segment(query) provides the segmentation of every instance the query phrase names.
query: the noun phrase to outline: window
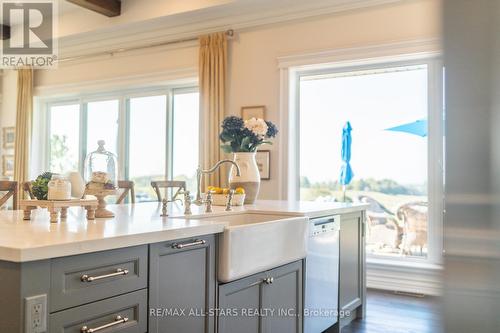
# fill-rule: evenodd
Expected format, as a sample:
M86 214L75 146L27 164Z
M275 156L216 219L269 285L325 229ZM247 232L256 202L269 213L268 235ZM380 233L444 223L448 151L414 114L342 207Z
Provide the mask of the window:
M97 147L97 141L104 140L106 144L106 149L114 154L118 154L118 130L119 108L119 99L111 99L113 100L96 101L87 103L87 119L86 152L88 153L94 151Z
M155 179L163 179L167 173L167 144L166 140L167 126L167 95L153 96L130 98L130 115L129 148L129 166L128 174L129 178L135 182L137 199L140 201L147 201L154 200L156 195L151 187L150 182Z
M53 105L50 107L49 128L50 133L49 138L50 163L49 167L53 172L60 173L67 171L78 170L79 150L79 128L80 110L78 104L69 104L65 105Z
M199 155L199 128L192 124L199 124L199 104L198 93L194 91L181 91L174 94L173 103L173 140L176 144L173 147L173 165L172 169L173 175L173 179L186 181L188 190L192 193L196 193L196 169L198 165Z
M367 254L373 257L402 260L420 260L429 258L431 249L437 249L429 243L435 240L432 223L438 223L440 216L433 215L434 209L430 191L443 177L434 175L430 170L438 170L432 164L442 160L442 153L431 141L442 147L442 139L430 133L430 128L442 127L442 117L430 113L431 98L438 95L432 80L437 76L440 67L433 63L423 61L403 64L386 64L344 69L330 69L298 72L298 127L300 132L298 161L299 193L300 200L317 201L337 201L364 202L370 205L367 211ZM342 129L348 120L352 127L351 165L355 176L344 191L338 180L342 163L341 152ZM437 113L443 110L436 108L431 108ZM433 258L440 255L433 252Z
M181 88L145 91L124 95L111 95L107 98L101 96L81 98L78 102L51 101L47 103L47 129L50 140L46 167L55 172L63 173L73 170L82 170L85 155L96 149L98 140L104 140L106 149L116 154L119 162L119 178L135 181L137 201L149 201L156 200L156 196L150 185L151 180L179 179L186 180L190 190L195 191L195 171L198 165L199 95L196 88Z

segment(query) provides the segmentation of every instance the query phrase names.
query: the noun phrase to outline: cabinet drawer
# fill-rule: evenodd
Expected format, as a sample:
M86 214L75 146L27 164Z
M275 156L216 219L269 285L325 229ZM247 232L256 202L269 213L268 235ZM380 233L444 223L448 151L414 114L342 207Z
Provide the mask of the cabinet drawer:
M51 262L51 312L59 311L68 308L92 302L144 288L147 286L148 254L148 249L147 245L80 255L55 259Z
M51 314L49 320L49 333L80 333L85 332L84 326L88 329L92 329L96 332L143 333L147 333L147 289L142 290L81 306Z

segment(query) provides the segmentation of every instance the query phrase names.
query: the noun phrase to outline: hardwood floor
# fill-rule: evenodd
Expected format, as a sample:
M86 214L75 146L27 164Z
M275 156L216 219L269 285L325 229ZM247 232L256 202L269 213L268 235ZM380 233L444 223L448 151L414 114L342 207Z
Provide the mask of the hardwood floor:
M441 333L440 314L440 301L439 297L427 296L420 298L402 295L397 295L392 292L369 289L367 295L367 312L365 318L356 320L342 329L342 333Z

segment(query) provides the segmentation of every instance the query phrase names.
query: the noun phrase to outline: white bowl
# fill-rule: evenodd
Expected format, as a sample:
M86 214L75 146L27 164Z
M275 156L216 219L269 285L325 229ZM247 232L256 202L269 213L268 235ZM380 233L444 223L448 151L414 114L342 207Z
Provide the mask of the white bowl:
M227 202L227 200L228 194L212 194L212 204L215 206L225 206ZM232 206L241 206L244 204L245 194L236 194L236 192L233 196L232 202ZM203 193L203 199L207 198L206 197L206 193Z

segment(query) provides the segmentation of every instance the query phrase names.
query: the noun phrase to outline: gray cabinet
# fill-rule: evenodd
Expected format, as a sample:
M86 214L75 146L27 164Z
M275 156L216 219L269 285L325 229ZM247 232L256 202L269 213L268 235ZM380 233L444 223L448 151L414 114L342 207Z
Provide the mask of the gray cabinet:
M302 260L286 265L245 278L224 284L219 285L218 290L219 302L218 333L225 333L237 332L242 333L272 333L277 332L298 333L302 332L303 287L302 278Z
M215 241L213 235L154 244L150 245L149 302L150 313L149 322L149 333L166 333L170 332L183 333L213 333L215 328L214 317L208 312L215 308Z
M340 269L339 296L339 307L341 314L340 326L344 326L354 319L363 317L366 303L365 298L366 289L365 284L365 221L364 212L358 212L354 213L341 215L340 242ZM342 313L350 312L350 315L342 317Z
M248 277L224 284L219 285L218 290L218 307L220 311L218 319L218 333L228 333L232 332L247 333L251 333L262 332L262 323L259 316L249 315L243 312L252 309L259 309L263 306L261 297L263 290L266 277L266 273L260 273Z
M299 261L268 271L269 276L273 278L273 283L265 286L262 296L263 309L270 309L272 315L263 317L264 328L264 332L270 333L279 332L298 333L302 332L302 310L303 302L302 261Z
M87 329L91 332L95 331L125 333L147 333L147 290L143 289L138 291L110 298L85 305L61 311L50 315L50 333L83 333Z

